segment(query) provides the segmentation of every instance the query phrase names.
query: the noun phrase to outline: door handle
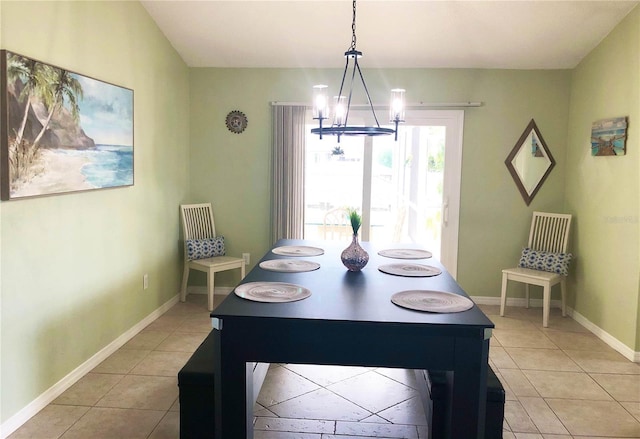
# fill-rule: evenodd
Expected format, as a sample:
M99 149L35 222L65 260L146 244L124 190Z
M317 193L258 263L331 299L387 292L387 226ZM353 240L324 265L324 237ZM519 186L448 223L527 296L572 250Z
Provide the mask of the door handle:
M443 224L444 226L448 225L449 205L449 201L448 197L445 197L442 210L443 210L443 216L442 214L443 220Z

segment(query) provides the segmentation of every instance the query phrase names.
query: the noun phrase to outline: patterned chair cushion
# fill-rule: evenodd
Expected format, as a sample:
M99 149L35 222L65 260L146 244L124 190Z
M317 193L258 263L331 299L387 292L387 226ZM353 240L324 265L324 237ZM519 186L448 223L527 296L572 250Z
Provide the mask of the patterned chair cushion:
M569 264L572 258L572 253L555 253L533 250L529 248L524 248L520 259L519 266L523 268L527 268L555 273L567 276Z
M214 238L186 240L187 255L187 259L190 260L204 259L216 256L225 256L225 251L224 236L219 236Z

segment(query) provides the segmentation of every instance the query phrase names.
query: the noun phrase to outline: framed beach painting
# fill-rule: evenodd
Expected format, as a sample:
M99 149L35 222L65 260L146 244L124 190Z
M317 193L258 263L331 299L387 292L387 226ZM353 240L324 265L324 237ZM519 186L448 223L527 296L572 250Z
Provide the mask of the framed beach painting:
M0 84L0 199L6 200L134 185L133 90L107 83L4 50L0 54L2 77Z
M621 156L626 154L627 122L627 117L619 117L615 118L605 119L593 122L591 136L591 156Z

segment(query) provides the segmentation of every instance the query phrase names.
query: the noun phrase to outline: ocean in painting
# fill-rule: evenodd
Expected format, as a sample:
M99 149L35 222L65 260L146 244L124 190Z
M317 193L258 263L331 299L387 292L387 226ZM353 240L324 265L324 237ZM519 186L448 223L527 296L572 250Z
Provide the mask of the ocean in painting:
M81 172L86 179L87 183L96 188L102 188L131 185L133 184L133 146L107 145L96 145L96 149L86 150L65 150L64 153L70 156L79 157L86 159L87 163L81 167Z

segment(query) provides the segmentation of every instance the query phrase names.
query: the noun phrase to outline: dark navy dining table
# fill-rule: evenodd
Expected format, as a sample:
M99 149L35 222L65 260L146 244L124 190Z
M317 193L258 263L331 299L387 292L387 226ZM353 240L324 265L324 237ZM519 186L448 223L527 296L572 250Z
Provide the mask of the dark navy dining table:
M288 282L307 288L312 294L303 300L284 303L263 303L242 298L232 292L211 314L216 347L214 367L215 385L215 439L253 439L253 394L251 374L253 362L362 366L451 371L454 376L450 392L450 438L455 439L483 439L484 429L489 342L494 325L476 305L466 311L450 313L436 313L412 310L391 303L393 293L410 290L444 291L468 297L466 293L435 258L410 260L392 259L378 255L378 251L390 248L412 248L400 245L378 246L365 242L359 244L371 255L367 266L359 272L348 272L339 256L349 242L289 240L280 240L273 246L312 246L324 249L323 255L299 258L320 263L320 268L310 272L288 273L263 270L258 263L241 282ZM379 266L398 262L419 263L438 267L443 271L440 275L428 277L406 277L387 274L377 270ZM274 254L270 249L260 261L291 257Z

